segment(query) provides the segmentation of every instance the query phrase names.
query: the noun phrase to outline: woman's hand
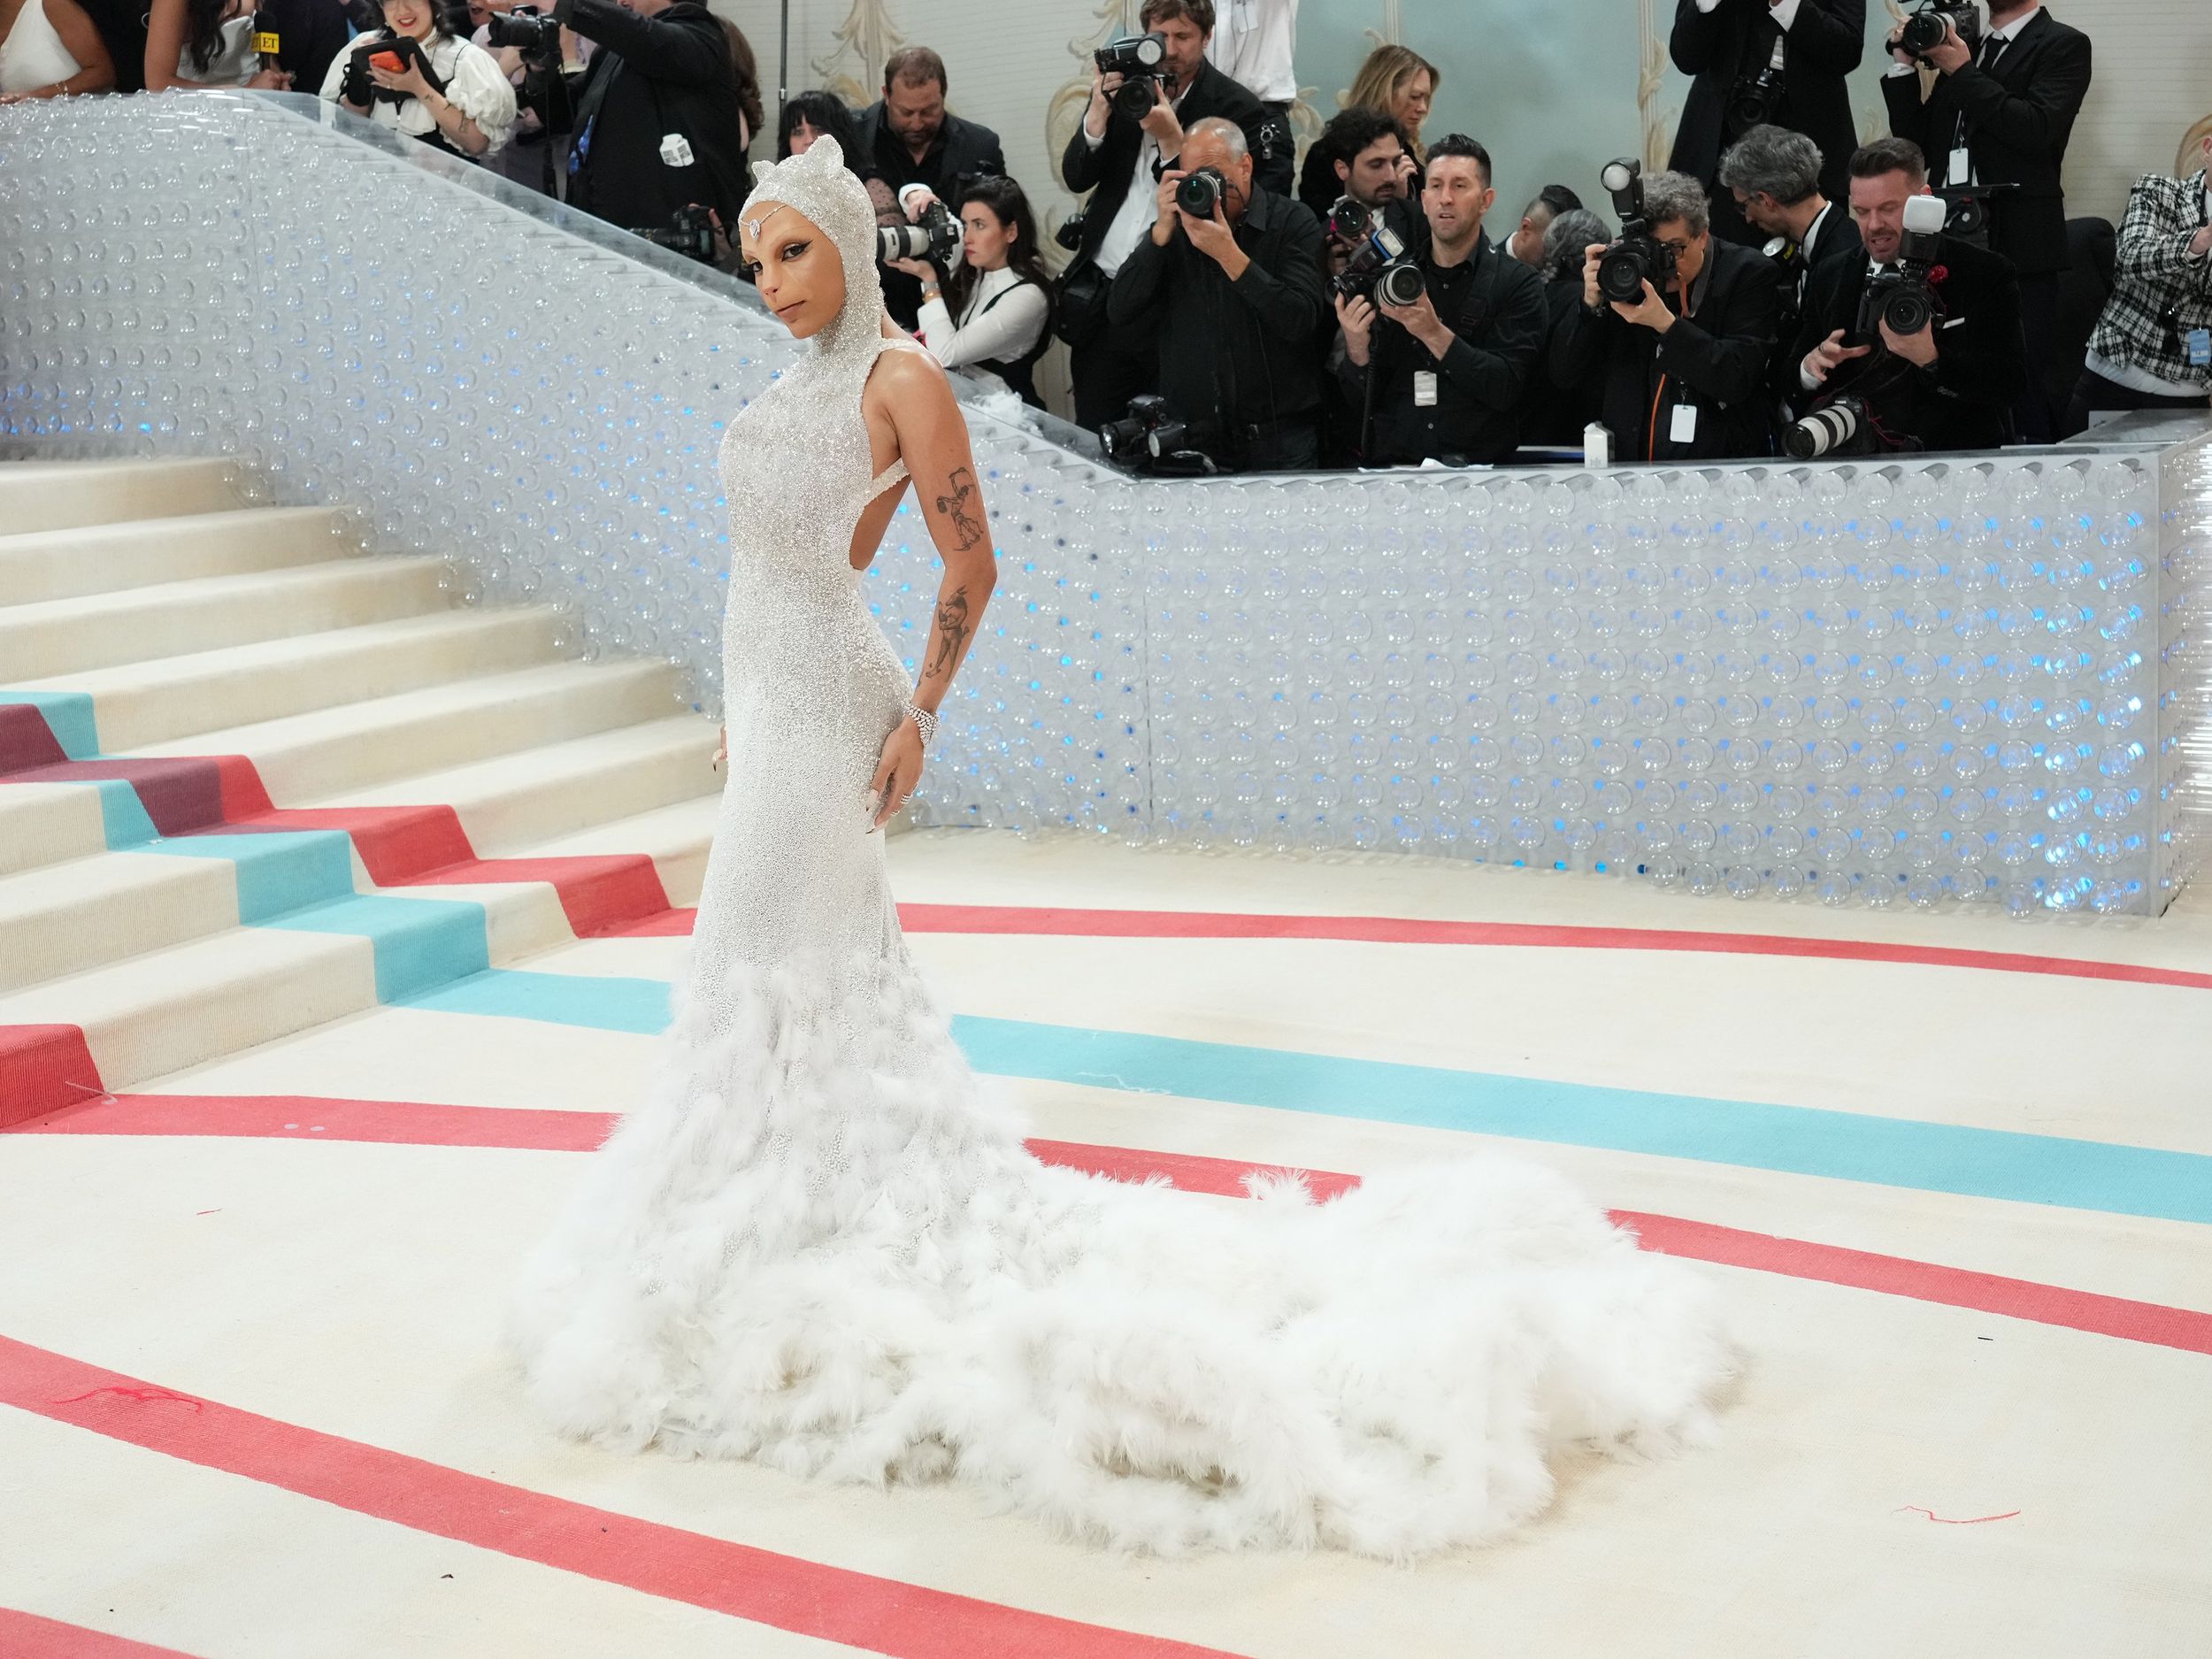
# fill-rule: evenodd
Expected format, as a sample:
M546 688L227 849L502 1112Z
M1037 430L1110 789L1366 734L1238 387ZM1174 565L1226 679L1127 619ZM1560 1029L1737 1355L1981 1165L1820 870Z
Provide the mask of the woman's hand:
M887 268L904 273L926 284L936 284L939 280L935 269L927 260L909 257L887 262Z
M434 91L421 72L419 59L410 58L401 72L392 72L371 64L370 73L374 85L384 89L402 92L418 99L427 97Z
M718 770L720 766L727 758L727 747L726 725L719 728L718 746L710 764L710 769Z
M257 72L246 83L248 89L269 89L288 91L293 88L293 76L291 73L279 68L265 68Z
M870 814L869 833L878 829L907 804L922 775L924 748L919 731L911 717L903 717L884 742L878 768L870 784L864 805Z

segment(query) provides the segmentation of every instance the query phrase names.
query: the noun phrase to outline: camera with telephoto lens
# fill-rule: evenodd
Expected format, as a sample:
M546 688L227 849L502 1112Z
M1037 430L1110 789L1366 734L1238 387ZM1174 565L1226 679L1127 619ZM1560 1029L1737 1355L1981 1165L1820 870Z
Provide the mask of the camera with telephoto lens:
M933 200L923 211L918 222L879 228L879 259L886 262L901 258L928 258L949 267L961 254L964 240L963 227L941 202Z
M1930 53L1943 42L1947 20L1970 51L1978 49L1980 42L1980 13L1971 0L1920 0L1921 8L1906 19L1900 32L1899 47L1924 63Z
M1348 195L1339 197L1330 209L1323 226L1325 235L1345 247L1356 246L1367 238L1377 217L1372 209Z
M1939 241L1946 219L1946 205L1939 196L1923 196L1909 198L1904 211L1904 228L1896 258L1882 272L1868 279L1849 343L1871 344L1878 341L1883 324L1900 337L1918 334L1932 322L1935 306L1931 278L1939 255Z
M1123 77L1122 84L1110 96L1115 111L1140 121L1156 106L1158 91L1165 83L1166 43L1164 35L1156 32L1110 41L1094 50L1094 62L1102 73L1119 73Z
M516 50L526 62L558 62L560 56L560 24L555 17L539 12L534 7L518 6L506 13L493 12L486 20L484 43L488 50L509 48Z
M1402 240L1388 227L1377 227L1363 234L1342 271L1331 280L1334 292L1346 298L1368 297L1378 303L1402 307L1415 303L1425 290L1425 281L1418 266L1407 257Z
M1609 163L1601 169L1601 177L1622 220L1620 236L1601 253L1597 270L1597 282L1601 296L1609 301L1632 303L1640 301L1646 281L1663 293L1676 275L1676 250L1655 239L1646 212L1640 161L1624 157Z
M1173 415L1165 399L1155 393L1132 397L1125 419L1107 423L1098 430L1101 445L1108 459L1131 470L1172 475L1202 475L1219 471L1213 460L1192 443L1187 424Z
M677 209L665 227L630 227L631 234L703 263L712 264L716 256L715 225L710 209L698 204L689 204Z
M1879 440L1864 403L1855 396L1840 395L1786 427L1782 435L1785 453L1796 460L1876 454Z

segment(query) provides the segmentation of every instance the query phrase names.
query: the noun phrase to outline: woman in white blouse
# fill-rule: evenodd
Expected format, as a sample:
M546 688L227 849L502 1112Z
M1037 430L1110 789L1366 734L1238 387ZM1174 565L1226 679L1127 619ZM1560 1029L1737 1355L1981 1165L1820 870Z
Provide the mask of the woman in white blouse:
M479 157L505 144L518 115L514 90L495 58L484 49L442 28L434 0L381 0L385 30L356 40L331 63L320 96L390 129L470 157ZM396 70L374 62L401 35L416 41L432 74L411 58Z
M921 341L946 368L964 368L980 379L993 380L1018 394L1025 403L1041 408L1033 380L1033 365L1048 345L1050 281L1040 253L1033 212L1021 187L1009 177L985 174L967 181L959 191L956 211L964 227L964 261L946 280L928 261L910 259L890 262L890 267L917 277L924 286L918 320ZM902 194L910 218L917 218L931 198L928 191L911 186Z

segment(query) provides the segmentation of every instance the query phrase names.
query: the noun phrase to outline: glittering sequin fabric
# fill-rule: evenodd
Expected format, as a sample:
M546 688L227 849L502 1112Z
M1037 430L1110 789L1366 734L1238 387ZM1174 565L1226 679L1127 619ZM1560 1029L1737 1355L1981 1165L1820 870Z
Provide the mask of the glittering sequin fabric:
M1494 1159L1380 1177L1324 1206L1287 1177L1235 1206L1041 1166L969 1069L908 957L862 796L909 686L862 602L848 557L854 524L876 488L859 398L883 345L869 204L827 139L768 173L746 211L782 201L832 235L848 273L848 307L802 363L731 425L724 458L733 542L724 644L730 767L688 961L651 1079L522 1278L510 1324L534 1406L563 1431L612 1446L754 1459L796 1475L870 1483L956 1476L1076 1537L1130 1548L1333 1546L1395 1557L1486 1538L1542 1509L1552 1490L1548 1454L1568 1441L1652 1448L1703 1431L1706 1395L1731 1362L1702 1282L1683 1265L1646 1254L1548 1171Z

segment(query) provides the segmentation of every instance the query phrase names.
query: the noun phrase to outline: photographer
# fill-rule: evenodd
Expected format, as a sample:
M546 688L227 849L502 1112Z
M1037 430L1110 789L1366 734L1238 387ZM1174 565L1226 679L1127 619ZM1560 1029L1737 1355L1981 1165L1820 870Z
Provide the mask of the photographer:
M1729 458L1768 455L1771 447L1767 379L1781 298L1771 265L1762 254L1712 236L1705 194L1694 180L1678 173L1658 173L1641 179L1641 213L1624 216L1648 226L1648 233L1616 247L1640 255L1647 272L1634 300L1608 301L1600 286L1600 265L1610 250L1595 243L1585 250L1581 300L1560 322L1551 342L1551 373L1561 388L1593 390L1621 462Z
M1831 202L1818 187L1823 157L1809 139L1778 127L1764 125L1752 128L1723 156L1718 174L1748 224L1771 239L1765 251L1776 261L1783 302L1777 338L1785 342L1795 339L1814 267L1832 257L1863 258L1863 245L1847 207ZM1799 400L1793 358L1778 356L1775 389L1780 404L1793 408Z
M1527 204L1517 227L1503 244L1508 256L1533 269L1544 272L1548 263L1546 252L1548 232L1559 215L1581 210L1584 205L1577 194L1565 185L1548 184Z
M1889 137L1863 146L1851 157L1850 202L1869 258L1825 261L1815 273L1793 357L1797 361L1799 389L1818 406L1848 396L1863 405L1872 446L1886 449L1968 449L1997 448L2011 439L2011 409L2024 383L2019 288L2003 258L1947 235L1935 236L1926 272L1929 315L1922 327L1901 335L1883 316L1866 327L1862 302L1876 273L1889 273L1906 251L1907 204L1930 196L1924 159L1910 141Z
M573 129L567 162L569 204L611 223L630 227L667 227L689 205L710 209L726 232L733 226L746 193L739 88L727 40L715 14L695 0L556 0L549 12L562 25L598 47L573 92Z
M2058 21L2034 0L1990 0L1988 34L1970 46L1942 10L1943 38L1919 58L1905 48L1902 24L1888 38L1894 62L1882 84L1892 133L1919 146L1939 192L1955 201L1961 191L1986 192L1986 247L2009 259L2018 277L2030 368L2030 380L2016 413L2023 441L2051 442L2071 387L2055 384L2054 350L2062 334L2062 275L2070 264L2062 174L2070 134L2092 81L2092 50L2088 36ZM1924 62L1935 74L1924 95L1919 71Z
M1568 312L1582 305L1586 248L1594 243L1609 244L1613 234L1604 219L1591 210L1578 208L1561 212L1546 232L1541 274L1547 304L1546 342L1554 338ZM1586 383L1571 388L1559 386L1540 360L1530 377L1522 420L1522 445L1580 449L1587 426L1601 417L1594 388Z
M1342 111L1326 125L1313 149L1325 148L1335 159L1329 165L1335 192L1316 211L1325 228L1325 265L1332 276L1340 270L1356 242L1363 241L1369 226L1386 224L1408 242L1426 237L1409 198L1407 186L1415 173L1406 134L1394 120L1379 111L1356 106ZM1366 215L1358 236L1349 240L1331 220L1331 211L1338 201L1347 201Z
M945 368L966 368L977 377L1013 390L1032 407L1042 407L1033 380L1033 366L1048 344L1050 278L1040 255L1034 215L1022 188L1010 178L987 176L970 180L957 197L964 237L962 262L947 279L929 262L909 257L887 263L920 284L919 333L924 343Z
M1669 50L1675 68L1694 78L1677 133L1669 168L1693 176L1711 193L1714 229L1725 241L1755 244L1762 239L1738 212L1732 196L1719 188L1717 165L1723 150L1754 127L1769 123L1806 135L1825 158L1820 187L1830 197L1841 197L1845 186L1845 163L1857 139L1846 80L1864 57L1866 0L1678 0Z
M921 186L937 201L951 203L963 180L1007 173L999 137L992 129L948 113L945 103L949 77L941 55L929 48L918 46L894 51L885 65L882 97L857 118L858 159L902 202L910 186ZM895 273L883 281L887 307L902 327L915 327L921 294L911 279Z
M2212 132L2208 132L2199 157L2208 165L2185 179L2144 176L2133 188L2118 234L2114 289L2093 335L2084 373L2073 396L2066 424L2066 436L2083 431L2093 411L2162 408L2206 409L2212 380Z
M1317 453L1318 378L1310 342L1325 311L1318 225L1302 205L1257 186L1248 139L1233 120L1209 117L1192 125L1180 146L1179 165L1166 173L1155 190L1155 223L1111 286L1111 324L1156 341L1158 388L1191 432L1191 442L1225 471L1312 467ZM1179 187L1202 178L1213 183L1218 198L1210 215L1194 214Z
M1293 149L1287 127L1258 97L1206 61L1205 51L1216 21L1213 0L1143 0L1139 28L1161 36L1165 50L1150 108L1140 118L1119 106L1125 74L1094 67L1091 97L1082 122L1062 156L1063 180L1071 193L1088 192L1076 254L1063 280L1059 330L1070 347L1077 422L1089 427L1121 415L1132 396L1155 388L1158 343L1149 335L1117 326L1110 321L1110 286L1155 222L1156 186L1168 165L1179 158L1185 130L1205 118L1227 118L1243 133L1259 188L1279 196L1287 194L1293 178Z
M357 39L332 61L321 88L321 96L388 128L458 155L477 158L504 145L518 117L514 91L495 59L483 48L443 30L434 0L382 0L383 30Z
M1430 149L1421 202L1432 235L1412 264L1421 275L1423 291L1409 303L1394 303L1381 283L1364 295L1337 292L1333 300L1347 350L1340 377L1354 407L1367 411L1363 457L1369 465L1394 465L1435 459L1452 465L1495 463L1515 450L1526 388L1542 351L1549 315L1540 277L1482 237L1482 219L1494 202L1488 155L1475 140L1452 133Z

